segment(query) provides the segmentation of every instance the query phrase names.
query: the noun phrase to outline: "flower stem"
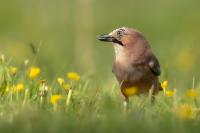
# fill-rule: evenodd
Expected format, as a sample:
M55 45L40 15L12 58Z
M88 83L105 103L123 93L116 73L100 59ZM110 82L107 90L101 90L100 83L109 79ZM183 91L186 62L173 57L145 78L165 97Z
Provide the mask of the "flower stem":
M66 108L69 109L70 101L71 101L72 89L70 89L68 93L68 95L66 101Z

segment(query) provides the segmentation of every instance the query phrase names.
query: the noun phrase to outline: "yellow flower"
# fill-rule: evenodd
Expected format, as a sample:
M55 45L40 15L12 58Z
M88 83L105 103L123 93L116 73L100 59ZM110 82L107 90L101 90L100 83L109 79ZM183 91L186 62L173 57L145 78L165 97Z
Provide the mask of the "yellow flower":
M54 94L56 95L52 95L50 101L52 105L57 105L58 101L64 98L63 97L63 96L59 94Z
M29 70L28 75L30 79L34 79L38 77L40 74L40 68L36 67L31 67Z
M68 90L72 87L68 84L63 84L63 88L66 90Z
M20 92L24 90L24 84L23 83L19 83L15 86L14 87L14 92Z
M24 65L27 66L29 64L29 60L28 59L24 61Z
M130 88L126 88L122 89L123 94L125 94L127 96L131 96L137 94L138 90L138 88L136 87L128 87Z
M166 89L168 86L168 81L166 79L165 81L161 83L161 85L162 89Z
M57 78L57 82L61 85L63 85L65 81L64 80L63 78Z
M5 56L3 55L1 55L0 61L3 63L5 60Z
M71 80L75 80L76 81L80 80L80 75L78 73L74 72L69 72L68 74L67 72L67 77Z
M8 85L5 90L5 93L8 93L10 91L10 87Z
M17 68L12 66L10 67L9 68L9 73L12 77L13 76L16 74L17 70Z
M173 90L170 90L166 91L165 95L168 97L172 97L175 93L175 91Z
M47 80L41 79L43 80L39 80L40 85L45 85L46 81Z
M175 112L178 117L182 119L194 119L196 115L196 111L191 105L187 104L181 104L183 105L178 105L180 106L176 107Z
M188 91L187 89L186 95L187 97L192 98L196 98L198 94L196 90L194 89L189 89Z

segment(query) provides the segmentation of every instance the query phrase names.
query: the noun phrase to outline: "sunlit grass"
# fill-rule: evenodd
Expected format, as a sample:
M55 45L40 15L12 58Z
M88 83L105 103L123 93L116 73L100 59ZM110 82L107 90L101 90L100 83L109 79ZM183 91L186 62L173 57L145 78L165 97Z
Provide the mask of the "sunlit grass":
M178 123L183 126L184 130L188 130L194 126L195 128L195 123L199 122L199 112L200 110L199 105L200 101L198 95L199 88L185 90L170 88L168 85L168 79L162 83L163 90L156 96L157 98L154 104L151 103L149 98L144 95L131 97L129 109L128 113L125 115L123 111L122 100L120 96L120 92L117 86L112 89L109 84L96 86L93 84L94 80L89 78L81 78L85 75L81 75L76 72L67 72L66 77L59 76L55 78L55 84L50 83L42 77L42 70L38 67L32 66L28 63L25 63L23 67L18 68L10 65L3 55L0 62L0 92L1 96L0 101L0 130L10 130L2 125L11 126L21 130L34 131L33 127L36 126L39 131L48 130L64 131L64 129L72 131L114 131L118 132L123 131L131 132L134 128L134 131L158 131L160 128L164 130L168 131L167 127L169 127L171 131L182 131L182 128L178 128L172 124ZM36 123L34 123L29 119L35 119ZM37 125L37 121L41 124L42 125ZM33 123L32 127L28 126ZM40 120L45 123L40 123ZM24 127L19 126L20 124Z

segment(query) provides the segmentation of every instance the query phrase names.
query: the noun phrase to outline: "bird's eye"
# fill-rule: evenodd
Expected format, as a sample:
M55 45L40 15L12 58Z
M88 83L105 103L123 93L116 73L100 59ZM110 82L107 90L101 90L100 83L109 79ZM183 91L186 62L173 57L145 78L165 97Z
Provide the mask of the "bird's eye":
M118 30L117 33L118 36L121 36L122 34L121 30Z
M117 32L117 36L120 37L125 34L123 33L125 32L124 29L119 29Z

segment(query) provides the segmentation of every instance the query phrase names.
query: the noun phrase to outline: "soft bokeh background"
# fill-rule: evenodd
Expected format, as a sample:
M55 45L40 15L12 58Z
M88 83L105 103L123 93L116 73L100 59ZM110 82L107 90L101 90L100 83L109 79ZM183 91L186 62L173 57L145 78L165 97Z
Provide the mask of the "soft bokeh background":
M187 88L192 86L192 80L195 79L196 84L199 80L200 68L199 58L200 54L199 50L200 46L200 20L199 7L200 1L196 0L168 0L164 1L154 0L144 0L71 0L0 0L0 54L4 54L7 58L11 59L12 64L20 66L28 58L32 64L42 68L43 76L52 80L58 75L66 73L68 71L76 71L82 74L95 75L103 81L108 79L115 80L111 73L111 65L114 52L111 45L97 41L96 35L109 32L116 28L124 26L133 27L142 31L151 44L153 50L159 59L163 72L160 80L169 79L172 87L183 88Z

